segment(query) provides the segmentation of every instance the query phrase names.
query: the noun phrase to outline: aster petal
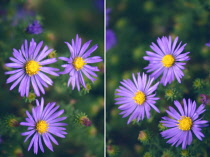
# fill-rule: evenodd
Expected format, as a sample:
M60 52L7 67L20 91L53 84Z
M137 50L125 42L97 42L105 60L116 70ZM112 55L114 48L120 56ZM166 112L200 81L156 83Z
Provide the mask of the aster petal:
M41 136L38 136L38 143L40 148L43 153L44 153L44 148L42 143Z
M43 44L43 41L41 41L41 43L40 41L36 47L35 51L33 53L33 48L30 53L32 54L32 59L35 60L36 60L37 56L40 51L41 48ZM36 45L36 43L33 44Z
M164 56L164 54L158 46L154 43L153 42L151 46L150 44L150 48L158 54L162 56Z
M22 68L24 66L22 64L16 63L6 63L5 65L6 67L15 68Z
M25 83L27 80L29 76L25 75L24 75L23 79L22 79L20 84L19 87L18 91L19 91L21 96L23 97L24 96L26 92Z
M36 82L34 78L34 76L31 77L31 81L35 94L38 96L40 96L40 93Z
M27 126L36 126L34 124L26 122L21 122L20 125Z
M56 58L49 58L51 59L46 59L38 63L43 66L44 65L45 65L51 64L57 62ZM53 68L57 70L59 69L55 68ZM43 67L42 66L42 68L43 68Z
M46 45L44 48L40 53L35 60L39 62L40 61L44 58L50 53L54 50L52 49L47 50L48 48Z
M184 49L184 48L186 45L185 43L183 46L179 48L178 46L174 52L175 57L176 56L180 54ZM180 43L181 43L181 42L180 41Z
M57 118L53 120L47 121L50 123L54 123L65 120L67 117L59 117L61 118Z
M60 76L55 72L53 71L57 71L60 69L48 67L41 67L40 70L44 72L55 76Z
M81 49L79 54L78 55L78 56L82 56L89 46L91 42L91 41L92 40L88 41L85 43L84 44Z
M198 139L202 141L202 137L204 137L204 136L201 132L200 133L201 129L193 126L192 129L193 132Z
M169 115L177 120L181 119L180 118L180 116L178 116L178 115L171 112L167 110L166 111L168 114ZM177 112L176 111L176 113L177 113Z
M145 105L138 105L132 114L133 115L135 116L131 119L136 119L137 121L142 120L144 119L145 115ZM128 120L129 124L131 122ZM130 117L129 120L130 119L132 116L130 116Z
M62 134L67 134L67 133L63 131L59 131L58 128L50 128L49 131L50 133L61 138L65 138L66 137Z
M48 87L47 83L38 75L34 75L36 81L40 83L41 83L42 86L47 87Z
M23 141L26 142L29 138L30 137L36 132L33 130L26 132L20 134L23 136L27 136L25 140Z
M47 120L49 121L54 119L64 113L64 110L61 110L56 112L48 119Z
M95 45L93 46L86 52L82 55L82 58L86 58L90 56L92 52L93 53L98 47L99 46Z
M160 113L159 109L153 104L151 103L147 103L147 101L144 103L146 103L152 107L156 112Z
M43 73L39 71L38 75L39 75L41 79L45 80L46 83L50 85L54 84L53 83L53 82L48 76Z
M34 143L34 142L37 137L38 139L37 134L36 132L32 139L29 145L28 150L29 151Z
M101 58L102 57L96 56L88 58L85 59L85 63L95 63L103 61Z
M137 106L136 105L132 105L130 108L118 114L123 114L122 118L123 117L124 118L128 116L134 111Z
M67 42L64 43L68 46L68 47L71 54L73 58L75 57L74 52L74 50L71 45Z
M28 49L29 53L29 59L32 60L33 60L34 51L36 47L36 43L32 37L32 40L30 41L29 50Z
M51 141L55 144L58 145L58 143L56 139L49 133L48 136Z
M35 122L39 122L38 121L40 117L37 117L37 112L35 112L36 107L35 109L33 106L32 110L32 114L35 121Z
M50 124L50 128L52 125L52 127L61 126L65 126L69 124L63 123L52 123L54 124Z
M37 154L38 152L38 145L39 135L35 134L34 137L35 137L34 144L34 153Z
M22 62L12 57L9 57L10 60L14 62L24 66L24 62Z
M82 69L82 71L88 79L90 79L93 83L96 79L90 76L89 71L88 71L84 69Z
M189 56L186 56L191 52L187 52L182 54L181 54L174 59L177 61L185 61L189 60Z
M177 108L181 114L181 116L184 116L184 114L185 116L184 111L180 103L176 100L175 99L174 103Z
M21 45L21 52L26 59L27 61L28 59L28 47L27 49L28 46L27 47L28 41L26 40L25 39L24 44ZM25 47L26 49L24 49Z
M71 73L74 69L75 68L71 65L67 65L64 70L63 72L59 72L59 74L64 74Z
M44 119L45 116L48 115L48 114L52 109L55 105L57 103L53 102L52 103L48 103L44 110L41 118Z
M78 76L80 77L78 77L79 81L85 89L86 87L86 85L83 77L81 72L80 71Z
M39 90L44 94L45 94L45 91L42 85L39 80L38 81L36 74L35 76L31 76L35 78L33 79L36 80L36 85L38 85L34 88L38 87L37 90ZM38 88L39 88L40 89L38 89ZM36 93L36 92L35 91L35 93Z
M65 57L64 57L58 57L60 60L67 61L68 63L69 59Z
M43 115L43 119L48 120L49 117L52 116L53 112L54 114L55 112L60 106L59 105L55 107L50 110L47 110L50 112L46 112L44 116ZM52 104L52 106L53 106L53 105Z
M13 56L18 60L23 63L25 63L25 59L23 58L22 54L15 49L13 49Z
M53 147L48 136L48 133L46 133L42 135L45 145L52 151L53 151Z
M169 107L170 112L174 114L176 118L177 117L181 117L181 116L175 109L170 106Z
M6 83L10 83L16 80L22 75L25 73L21 70L22 71L20 71L17 73L11 76L7 79Z

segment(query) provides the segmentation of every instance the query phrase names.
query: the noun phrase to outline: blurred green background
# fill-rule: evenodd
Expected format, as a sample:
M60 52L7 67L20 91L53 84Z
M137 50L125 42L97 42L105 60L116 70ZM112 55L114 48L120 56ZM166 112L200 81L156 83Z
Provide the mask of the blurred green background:
M58 146L54 145L54 153L45 146L45 154L39 150L38 155L34 155L33 150L27 151L29 140L24 144L25 137L20 136L20 132L25 132L27 128L23 126L15 127L9 126L8 121L12 118L19 122L25 121L25 111L28 110L31 112L31 107L35 105L34 101L30 103L20 96L17 87L11 91L9 89L12 84L6 84L6 80L9 76L5 76L4 72L8 70L3 64L10 62L9 57L12 56L12 48L20 49L24 40L34 38L36 42L44 41L44 45L47 45L56 51L55 57L65 56L70 57L69 48L64 43L65 41L70 42L72 38L75 39L77 33L81 37L83 43L92 40L91 46L98 43L98 49L92 55L104 57L104 15L96 0L87 1L79 0L76 1L72 0L1 0L0 5L0 84L1 88L0 93L0 100L1 104L0 111L0 156L5 157L19 157L23 156L28 157L36 156L65 157L69 156L74 157L96 157L103 156L104 152L104 101L103 96L104 94L103 63L94 64L99 67L98 77L94 84L87 80L86 81L90 86L90 90L82 89L80 93L76 90L72 91L71 87L67 88L68 75L62 75L58 77L54 77L50 76L54 82L53 86L46 89L46 94L42 95L45 100L45 105L49 102L57 102L61 109L65 110L64 114L69 117L64 122L68 123L67 130L68 134L65 139L55 138L60 142ZM42 34L37 35L33 35L25 33L26 27L35 20L39 20L44 30ZM92 122L92 126L88 127L75 123L75 118L82 113L85 113ZM65 63L60 60L52 65L64 71L60 66Z
M111 8L111 12L109 15L109 28L115 32L117 39L117 45L108 51L106 55L107 60L106 65L107 70L106 77L107 83L106 92L107 96L106 105L107 121L106 125L107 137L107 154L111 157L115 156L126 157L130 156L141 157L177 157L181 156L202 157L210 157L210 134L209 127L202 130L205 136L204 141L199 141L195 136L192 145L188 146L186 151L182 151L180 146L177 148L170 145L159 135L162 128L159 123L161 117L167 115L165 111L170 105L174 107L173 100L182 101L183 98L190 98L197 101L197 106L201 104L199 95L202 94L210 95L210 49L205 45L210 39L210 0L178 0L174 1L162 0L114 0L116 1L107 0L107 8ZM176 81L165 87L159 85L156 95L161 99L157 101L156 105L162 112L159 114L151 110L151 118L142 121L138 123L134 122L131 124L127 125L127 117L123 119L118 110L114 100L114 94L119 85L121 80L131 78L132 73L142 72L146 72L143 68L147 66L149 62L143 59L147 51L151 51L150 46L152 42L156 42L157 38L171 35L173 39L177 36L182 43L187 43L184 52L192 52L188 55L192 58L188 61L184 71L185 76L182 79L181 85ZM210 121L210 107L208 104L203 118ZM146 133L146 139L138 140L140 131Z

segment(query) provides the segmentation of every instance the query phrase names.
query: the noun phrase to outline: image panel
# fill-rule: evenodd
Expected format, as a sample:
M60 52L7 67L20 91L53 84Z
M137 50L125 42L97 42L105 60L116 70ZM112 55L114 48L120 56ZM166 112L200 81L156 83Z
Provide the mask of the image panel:
M156 0L138 1L120 0L112 1L108 0L106 7L106 56L107 60L106 65L106 105L106 155L109 157L126 157L130 156L153 157L186 157L188 156L195 157L199 156L206 157L210 156L209 146L210 134L209 128L210 114L210 81L210 48L209 39L210 33L209 12L210 4L206 1L184 1L180 0L176 1Z
M0 87L0 156L9 157L39 157L65 157L69 156L74 157L95 157L104 155L104 17L103 2L96 0L88 1L58 0L1 0L0 5L0 74L1 72Z

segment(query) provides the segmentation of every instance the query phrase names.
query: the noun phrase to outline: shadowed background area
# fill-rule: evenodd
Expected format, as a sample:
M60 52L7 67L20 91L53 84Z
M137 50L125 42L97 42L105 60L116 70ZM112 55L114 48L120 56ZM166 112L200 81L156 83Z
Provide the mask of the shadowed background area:
M55 0L2 0L0 3L0 75L1 73L0 84L1 88L0 93L0 100L1 104L0 115L0 156L20 157L24 156L28 157L37 156L64 157L68 156L77 157L94 157L103 156L104 142L104 106L103 63L97 63L92 66L97 66L101 70L97 73L98 77L94 84L87 79L85 79L88 89L81 88L80 93L76 89L72 91L71 87L67 87L68 75L61 75L58 77L50 76L54 84L45 90L46 94L41 96L45 98L45 105L49 102L57 102L61 109L65 109L64 116L68 117L64 122L69 124L66 128L68 133L64 139L55 137L59 144L58 146L53 144L54 152L52 152L45 146L45 154L39 150L38 155L34 155L33 148L28 152L28 146L31 139L24 143L24 137L19 134L26 131L27 127L22 126L18 126L18 122L25 121L26 116L24 111L28 110L31 114L31 108L36 105L32 98L22 98L18 92L18 86L11 91L9 89L12 84L6 84L6 79L10 76L3 74L7 71L12 69L4 66L4 64L11 62L8 57L12 57L13 48L19 50L25 39L30 41L33 37L36 42L44 41L44 45L48 45L49 48L56 50L46 58L55 57L70 57L69 48L63 42L71 42L71 39L75 39L77 33L82 39L82 43L92 40L90 46L97 44L98 48L91 56L101 56L103 59L104 43L104 27L103 2L97 0L85 1L63 0L59 1ZM28 34L26 31L27 26L35 20L38 20L44 32L38 34ZM80 124L79 117L85 114L93 124L90 126L84 126ZM63 72L62 64L66 64L63 61L59 60L51 66L58 68ZM36 98L40 101L40 96Z
M209 156L209 136L210 134L209 127L202 130L205 136L201 142L193 135L193 141L191 145L187 147L187 150L182 151L180 146L176 148L167 143L160 135L161 130L163 129L159 122L163 116L167 116L165 110L170 106L174 106L173 101L177 100L181 102L182 98L196 100L197 106L201 104L200 98L200 94L210 95L210 59L210 50L205 44L209 42L210 38L210 25L209 21L210 17L210 5L209 1L197 0L182 1L152 0L135 1L123 0L118 0L114 1L107 1L107 7L112 11L107 14L109 18L107 29L111 29L116 34L117 44L106 52L107 58L107 109L107 154L111 157L116 156L125 157L129 156L156 157L171 157L182 156L205 157ZM151 109L151 118L142 120L138 123L134 122L128 125L126 124L129 117L123 118L119 113L118 106L114 104L114 94L120 83L124 79L132 79L132 73L142 72L147 73L144 69L149 63L142 58L146 55L146 51L152 51L150 47L152 42L156 43L157 37L170 36L174 39L177 35L182 43L187 43L184 52L191 52L189 55L190 59L186 64L181 84L176 81L166 87L159 85L156 95L160 98L155 105L161 110L160 114ZM209 104L202 119L210 120Z

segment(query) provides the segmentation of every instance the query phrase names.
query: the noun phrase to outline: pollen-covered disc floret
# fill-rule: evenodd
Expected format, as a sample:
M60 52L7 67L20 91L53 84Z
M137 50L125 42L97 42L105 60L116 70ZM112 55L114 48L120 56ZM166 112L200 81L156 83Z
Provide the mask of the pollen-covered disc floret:
M41 120L37 122L36 127L36 131L40 134L42 134L47 132L49 127L48 126L47 122L43 120Z
M145 94L143 92L139 91L138 90L135 94L135 96L133 98L134 102L138 104L138 105L142 105L145 101L146 97L145 99Z
M23 98L24 96L28 97L29 95L30 88L32 87L36 96L40 96L41 93L45 95L45 92L44 87L48 87L48 85L52 85L54 83L53 82L46 74L57 76L59 76L56 71L59 71L59 69L50 67L48 65L57 61L56 58L43 59L48 56L47 55L53 51L53 49L47 49L49 48L45 45L42 49L43 41L36 43L33 38L30 42L29 44L27 40L26 40L19 50L13 49L13 57L8 58L13 62L11 63L6 63L5 65L6 67L15 68L15 70L5 72L5 74L11 74L11 76L7 79L6 83L13 83L10 88L10 90L14 89L19 83L19 87L18 91Z
M182 149L186 149L186 146L191 144L192 140L193 140L192 133L201 141L204 136L202 132L201 133L201 128L203 127L207 127L208 125L208 121L204 120L200 117L202 113L206 112L205 111L205 107L202 103L196 110L196 104L194 100L193 102L189 99L188 98L188 103L184 98L183 101L183 107L178 101L174 101L175 106L178 110L178 113L174 108L170 107L169 106L169 110L165 110L171 118L167 117L162 117L163 120L159 122L161 122L163 126L168 127L169 127L169 129L161 132L162 137L166 138L164 139L170 139L166 142L176 146L182 145Z
M32 115L27 111L26 110L27 119L26 117L26 122L21 122L20 125L28 127L27 132L21 133L22 136L27 136L24 142L26 142L31 136L32 138L28 148L28 152L30 150L33 145L34 149L34 153L37 154L38 152L38 148L40 148L42 152L44 152L44 148L42 142L44 142L47 147L52 151L53 151L52 141L55 145L59 145L58 144L57 140L52 136L54 135L63 138L65 138L65 134L68 134L63 130L67 130L62 126L64 126L68 125L66 123L62 123L59 121L63 121L68 117L58 117L63 114L64 110L61 110L57 111L59 107L58 105L57 107L55 102L49 103L44 108L44 99L42 98L40 104L37 99L36 102L37 107L32 108Z
M123 111L119 114L123 114L123 118L129 116L130 114L130 116L127 123L128 124L133 120L140 121L138 120L143 120L145 116L150 119L150 111L152 107L155 111L159 112L159 109L155 106L156 100L160 99L159 98L154 96L157 95L152 92L155 92L159 84L159 82L153 85L152 84L155 78L151 78L147 76L147 75L143 73L142 76L138 72L136 78L134 74L132 74L133 81L129 79L125 80L124 80L120 82L122 86L119 86L119 87L116 91L115 95L117 96L115 105L119 105L118 109Z
M86 63L85 62L82 57L76 57L73 61L73 63L72 63L74 67L77 71L82 69Z
M25 70L28 75L31 76L38 73L39 70L40 72L40 67L41 67L38 62L37 62L33 60L29 61L28 61L25 66Z
M192 121L190 117L187 117L186 116L182 117L179 121L178 119L179 124L178 125L179 129L185 131L190 130L192 125Z
M174 63L175 60L173 56L171 55L165 55L162 59L163 66L167 67L167 68L171 67Z
M151 77L153 77L156 79L162 75L160 82L161 83L165 86L168 84L172 83L175 79L176 78L179 83L181 83L181 79L184 75L185 74L181 71L184 69L185 62L189 60L190 59L188 55L191 52L182 53L186 45L187 44L181 45L182 42L178 43L178 38L177 36L173 42L172 43L172 39L170 35L168 38L163 36L162 38L158 38L157 41L157 46L154 42L150 47L153 51L146 51L147 56L144 56L143 59L149 61L149 65L143 69L147 69L147 73L151 73Z
M90 56L98 47L99 46L95 45L88 49L89 46L91 42L90 40L82 45L82 40L77 34L75 41L73 38L71 44L67 42L65 42L68 47L70 52L70 56L69 58L63 57L59 57L59 59L60 59L67 62L68 63L61 66L65 68L63 72L60 72L60 74L69 74L68 86L72 85L72 91L76 86L79 92L80 90L80 85L81 85L85 88L87 88L83 76L84 78L84 75L90 80L93 82L97 79L93 78L98 76L96 74L95 72L99 70L97 66L92 66L89 64L95 63L102 62L102 61L101 57L97 56L90 57Z

